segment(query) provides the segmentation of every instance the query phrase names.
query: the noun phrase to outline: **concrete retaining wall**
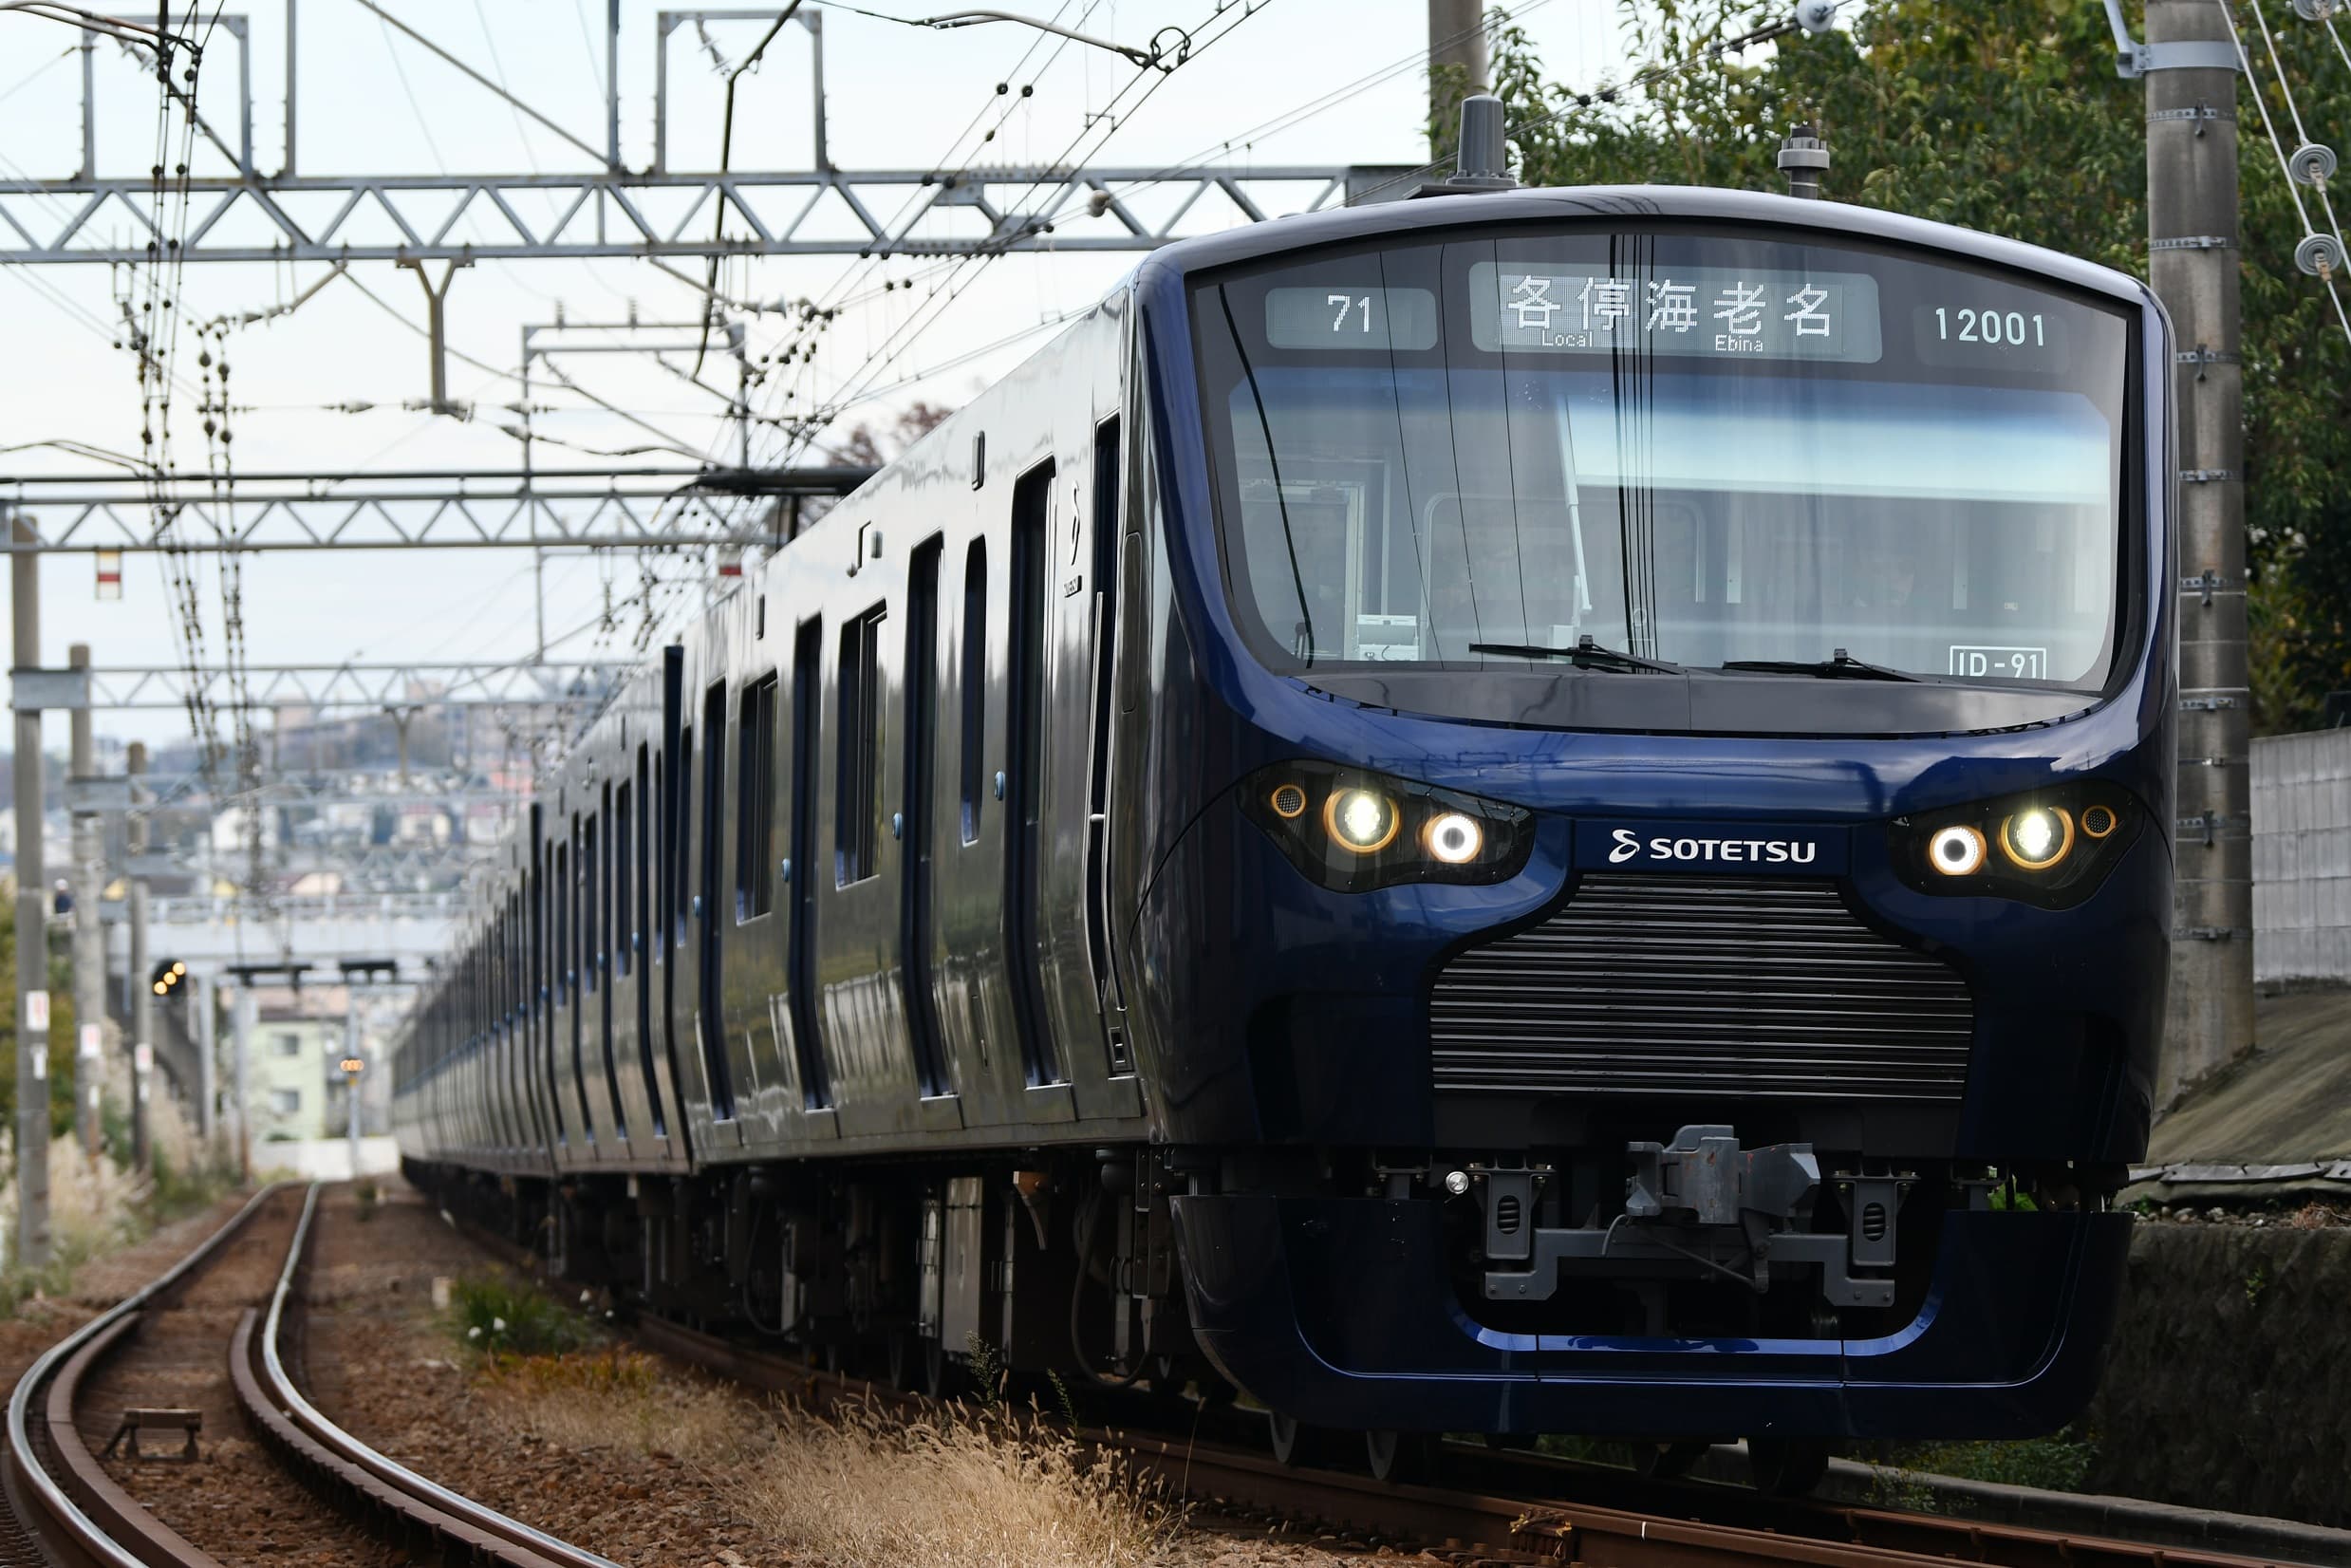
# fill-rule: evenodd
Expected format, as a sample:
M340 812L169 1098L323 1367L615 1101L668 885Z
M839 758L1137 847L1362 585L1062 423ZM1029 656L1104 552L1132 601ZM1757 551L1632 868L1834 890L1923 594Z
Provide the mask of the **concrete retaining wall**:
M2185 1505L2287 1518L2323 1525L2351 1525L2351 1355L2345 1355L2346 1303L2351 1303L2351 1229L2296 1230L2274 1222L2267 1227L2147 1223L2136 1228L2131 1248L2128 1287L2101 1385L2086 1419L2098 1450L2088 1488Z
M2266 984L2351 980L2351 728L2256 739L2251 759L2251 832L2256 980Z

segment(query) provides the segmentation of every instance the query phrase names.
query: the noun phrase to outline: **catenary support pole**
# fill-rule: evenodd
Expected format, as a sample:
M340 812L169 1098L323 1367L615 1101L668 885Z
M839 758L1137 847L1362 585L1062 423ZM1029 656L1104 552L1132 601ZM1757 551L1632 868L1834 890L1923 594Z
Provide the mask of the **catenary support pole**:
M360 987L354 983L346 985L346 1017L343 1072L346 1092L347 1130L347 1148L352 1180L359 1178L362 1129L361 1098L362 1070L349 1064L363 1062Z
M75 1073L77 1131L85 1153L98 1154L103 1135L103 1031L106 950L102 919L102 818L93 811L76 811L71 818L71 866L73 980L77 1042ZM70 710L70 777L75 780L92 779L96 774L91 712L86 706ZM76 644L68 649L69 667L86 669L91 663L88 645Z
M13 761L16 842L15 939L17 999L15 1068L17 1088L15 1139L19 1209L15 1261L28 1267L47 1264L51 1253L48 1155L47 956L43 851L44 787L40 709L16 708ZM39 668L38 569L33 557L19 553L11 562L13 669L27 672ZM18 540L31 535L31 525L19 513L11 513L11 526Z
M248 1075L251 1048L257 1017L257 1002L251 976L239 976L233 1005L233 1050L232 1094L240 1181L250 1183L252 1176L252 1149Z
M2174 956L2166 1045L2157 1092L2163 1097L2243 1055L2254 1042L2248 754L2249 735L2238 219L2237 77L2224 0L2148 0L2146 14L2148 199L2152 283L2175 326L2174 375L2177 401L2177 571L2180 668Z
M1432 143L1453 125L1461 99L1487 92L1489 69L1487 38L1483 27L1483 0L1428 0L1429 121Z
M217 1155L214 1146L217 1131L216 1105L217 1101L215 1038L216 988L209 976L192 972L189 979L192 995L190 1004L195 1014L198 1073L197 1098L198 1135L208 1167Z
M129 939L128 973L131 984L132 1131L134 1169L144 1172L150 1166L148 1117L149 1070L153 1055L154 1006L148 936L148 889L145 878L138 873L137 863L148 849L147 825L140 811L140 777L144 774L147 756L144 743L134 742L128 747L127 771L131 780L131 808L126 833L126 849L134 868L128 885Z

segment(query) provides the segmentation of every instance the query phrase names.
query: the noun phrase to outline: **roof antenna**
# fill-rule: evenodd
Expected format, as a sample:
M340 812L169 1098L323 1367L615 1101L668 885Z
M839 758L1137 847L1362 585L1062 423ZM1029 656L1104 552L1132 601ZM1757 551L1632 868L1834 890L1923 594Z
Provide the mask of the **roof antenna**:
M1456 172L1445 182L1450 190L1511 190L1519 184L1508 169L1505 143L1504 107L1500 98L1487 94L1468 96L1462 101Z
M1799 123L1785 138L1777 157L1778 166L1787 177L1790 196L1806 199L1821 198L1823 177L1832 163L1826 142L1818 136L1812 123Z

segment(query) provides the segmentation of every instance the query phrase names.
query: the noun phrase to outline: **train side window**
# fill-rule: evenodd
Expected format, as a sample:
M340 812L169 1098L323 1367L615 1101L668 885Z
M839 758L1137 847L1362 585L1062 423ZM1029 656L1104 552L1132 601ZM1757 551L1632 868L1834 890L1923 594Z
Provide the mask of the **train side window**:
M960 789L962 844L973 844L979 839L984 762L987 616L986 553L984 540L975 539L968 548L964 575L961 639L959 671L961 713L960 735Z
M672 947L683 948L692 894L693 788L694 729L686 724L680 733L675 796L672 806L678 819L671 849L675 859L669 870L668 886L673 888L671 906L673 923L671 936Z
M579 835L580 852L582 985L583 995L594 996L601 989L600 977L602 952L601 923L602 861L597 814L591 810L586 817Z
M847 886L875 874L879 800L880 700L879 641L886 611L877 607L843 625L839 641L836 803L836 886Z
M936 785L940 575L944 543L935 536L914 551L908 578L902 717L904 847L901 856L901 974L917 1072L926 1097L952 1092L942 1052L931 961L934 938L932 831Z
M1015 486L1008 580L1006 765L1007 777L1003 903L1005 951L1012 973L1014 1011L1030 1084L1060 1081L1038 965L1044 933L1040 913L1040 871L1044 849L1042 824L1047 717L1048 579L1053 570L1052 501L1054 465L1046 461L1023 476Z
M632 893L634 883L633 856L635 844L631 782L624 780L612 794L612 902L614 914L613 966L616 976L626 979L632 972L632 940L635 927Z
M830 1103L829 1081L818 1030L816 933L818 879L812 873L815 840L815 819L821 793L817 738L823 639L821 619L811 619L797 627L792 671L792 787L791 858L795 870L790 881L791 924L787 953L789 997L794 1056L806 1105L813 1109Z
M570 994L569 899L568 895L569 857L566 846L559 844L553 849L551 880L555 889L553 943L553 992L555 1004L558 1008L568 1005Z
M701 721L704 751L700 808L700 890L698 900L700 1038L702 1045L714 1121L735 1120L721 991L721 922L718 916L723 843L727 706L727 683L720 680L706 687Z
M646 743L639 743L633 788L624 787L624 799L635 805L633 820L624 806L623 818L631 822L635 852L629 886L635 898L624 897L624 919L629 930L628 945L639 945L640 934L651 929L649 896L654 875L652 842L654 817L647 787L658 775L658 763ZM665 1114L661 1094L653 1039L652 988L650 973L641 973L636 992L636 1023L643 1074L655 1139L666 1139ZM641 943L647 958L659 952L661 943L655 940Z
M599 1022L605 1074L614 1114L614 1131L617 1139L627 1139L625 1103L621 1093L615 1049L611 968L614 944L616 902L614 891L617 856L613 817L614 791L608 781L602 788L599 806L600 819L590 819L591 902L593 965L603 972Z
M736 914L738 922L765 915L773 909L774 870L773 859L774 735L777 680L773 673L742 691L738 730L738 780L736 891Z

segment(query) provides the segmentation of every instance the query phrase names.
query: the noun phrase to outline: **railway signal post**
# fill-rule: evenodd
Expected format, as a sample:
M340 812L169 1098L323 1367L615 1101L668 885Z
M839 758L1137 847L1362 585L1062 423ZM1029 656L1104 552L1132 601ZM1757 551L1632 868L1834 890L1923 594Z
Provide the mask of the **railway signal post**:
M2158 1099L2248 1051L2254 1040L2243 409L2240 347L2237 86L2239 61L2223 0L2147 0L2145 45L2133 46L2118 25L2123 75L2145 75L2151 284L2173 318L2177 420L2177 550L2180 688L2177 730L2176 872L2170 1006Z

